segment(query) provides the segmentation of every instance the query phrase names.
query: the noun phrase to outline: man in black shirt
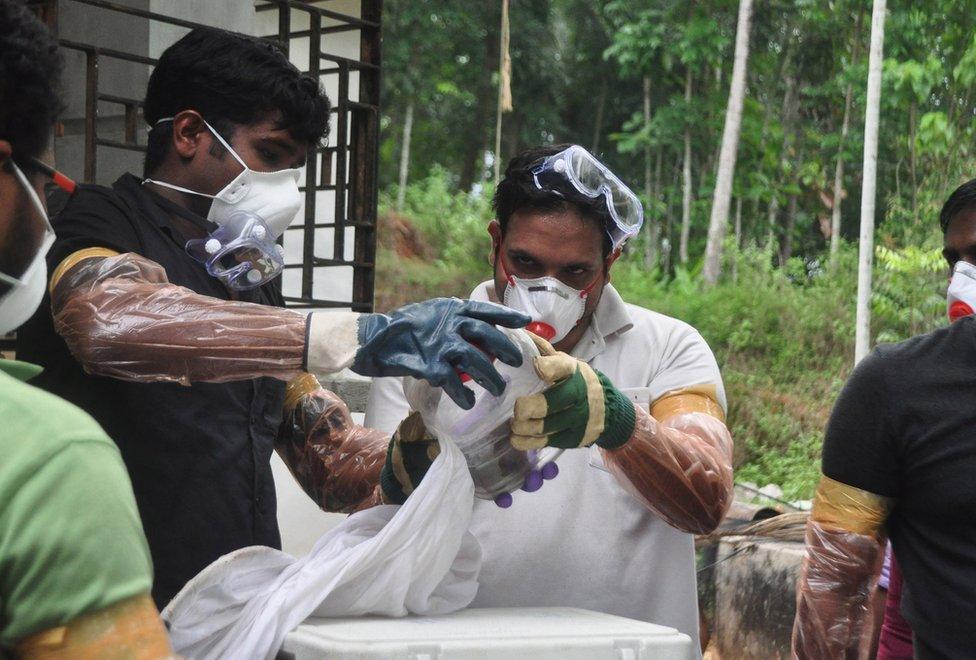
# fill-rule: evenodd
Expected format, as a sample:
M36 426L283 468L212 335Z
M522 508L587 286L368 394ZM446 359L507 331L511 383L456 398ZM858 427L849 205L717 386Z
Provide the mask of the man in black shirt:
M308 151L328 130L329 105L316 80L299 72L276 47L264 41L213 29L197 29L165 51L150 79L143 111L150 127L144 179L126 173L111 188L82 185L53 223L58 239L49 254L49 300L18 334L17 354L46 368L35 383L75 403L95 417L118 445L129 470L155 566L154 600L161 608L196 573L223 554L250 545L280 546L270 456L277 440L289 466L319 503L344 512L402 498L412 487L380 489L380 469L392 470L387 461L387 439L351 426L345 407L305 373L332 373L348 366L362 375L415 375L440 386L460 404L470 408L474 394L460 384L459 369L497 394L504 386L499 374L469 341L476 341L505 363L521 364L521 355L493 325L523 326L529 317L496 306L442 299L411 305L388 315L341 312L304 314L284 309L280 285L281 257L274 242L300 209L299 172ZM288 421L280 429L286 381L293 381L291 410L305 402L326 419L297 441Z
M976 300L970 285L976 275L976 179L958 188L945 203L940 218L944 234L945 256L954 273L949 290L949 318L958 316L962 304L971 306L969 312L945 328L893 345L882 345L857 366L835 405L825 436L821 480L807 532L807 556L798 589L798 604L793 643L795 656L803 658L859 657L869 618L868 599L877 577L883 553L883 536L888 534L904 576L902 611L914 630L916 658L976 658L973 643L976 618L976 345Z

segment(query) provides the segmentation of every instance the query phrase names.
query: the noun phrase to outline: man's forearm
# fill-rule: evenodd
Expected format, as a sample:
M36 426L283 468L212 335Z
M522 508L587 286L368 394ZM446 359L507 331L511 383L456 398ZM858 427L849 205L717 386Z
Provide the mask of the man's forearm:
M870 597L879 574L884 552L882 529L893 500L823 477L815 495L813 509L806 531L806 555L797 589L797 610L792 639L793 657L805 659L867 658L870 650L871 616Z
M731 503L733 484L732 459L732 439L724 423L714 416L703 412L682 412L660 421L638 406L635 430L630 439L619 448L601 451L610 471L642 502L676 528L690 533L708 533L716 528Z
M276 450L304 491L325 511L349 513L383 503L380 475L385 461L390 438L387 434L355 424L352 420L347 406L337 395L320 387L314 376L303 374L289 383L285 404L285 415L276 440Z
M806 536L807 553L797 588L797 610L793 633L793 657L805 659L867 658L870 650L869 632L873 630L871 619L873 615L870 599L883 557L883 544L875 537L827 527L812 520L807 523Z
M306 347L306 316L295 311L251 303L224 300L202 295L168 282L165 271L158 264L133 253L110 256L93 251L96 255L81 259L52 277L52 310L55 328L75 357L89 373L140 382L223 382L266 376L289 380L303 370ZM332 367L336 371L350 364L356 347L354 342L344 347L337 344Z

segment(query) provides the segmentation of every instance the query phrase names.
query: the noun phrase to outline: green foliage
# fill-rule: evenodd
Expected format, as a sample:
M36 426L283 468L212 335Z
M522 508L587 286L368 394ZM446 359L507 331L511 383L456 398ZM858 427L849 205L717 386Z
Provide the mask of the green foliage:
M426 178L407 186L403 213L413 221L415 227L426 237L428 245L437 256L435 263L440 267L468 262L476 255L487 255L490 243L486 229L487 223L492 217L491 204L491 190L486 188L478 193L457 193L451 176L443 167L434 166ZM382 196L380 206L381 212L389 212L393 206L392 201L396 196L396 187L394 186Z
M381 244L378 252L376 286L377 308L382 311L410 302L438 296L467 297L474 285L491 275L486 263L491 241L485 228L492 217L490 205L490 190L484 189L478 193L457 193L450 173L436 165L426 177L407 186L403 215L416 231L427 254L407 257L397 254L394 247ZM393 214L396 186L380 195L380 217L389 217Z
M872 299L874 335L879 343L896 341L934 329L943 323L946 307L945 291L947 267L936 246L919 247L911 245L896 251L880 245L876 251L877 284L874 289Z
M916 140L917 148L920 155L936 158L946 157L949 153L951 146L955 139L954 129L945 113L940 111L924 113L920 119Z
M966 89L972 88L976 83L976 35L974 35L968 47L953 70L953 77L956 82Z
M853 332L853 288L850 283L855 260L849 249L844 252L843 267L834 277L823 271L808 275L800 262L792 261L790 270L775 268L770 250L751 246L738 253L733 246L728 253L727 267L738 275L710 288L703 287L695 273L680 269L673 280L650 277L631 259L616 267L613 281L627 300L684 320L698 329L709 343L722 369L729 402L729 424L736 442L736 479L780 485L788 498L809 498L819 473L819 451L829 406L844 379L852 359L850 337Z
M648 223L659 223L662 260L645 264L646 233L614 269L614 281L630 301L676 316L698 327L715 351L727 383L740 479L781 484L789 497L807 497L816 477L822 427L852 362L857 246L844 244L836 268L825 268L831 210L841 204L841 237L855 241L858 233L865 96L871 3L866 0L785 0L754 15L734 196L743 203L740 249L730 241L719 285L706 290L698 282L731 72L738 0L680 3L657 0L554 0L511 3L514 112L503 115L502 153L493 155L500 3L463 3L444 0L388 0L384 4L384 57L380 171L386 217L394 200L407 103L416 107L404 217L421 233L430 253L413 259L385 243L378 254L378 304L382 307L434 295L464 295L488 274L486 225L491 216L485 180L492 161L541 143L574 142L594 149L615 172L645 198ZM976 15L972 0L920 0L888 6L878 166L877 250L874 280L872 334L877 341L896 341L943 323L945 272L939 257L938 211L949 193L975 173ZM692 181L690 263L678 264L685 132L690 136ZM840 200L834 200L834 175L838 156L845 166ZM840 137L847 89L852 95L848 134ZM650 81L650 122L643 115L643 78ZM692 79L690 103L684 99L687 73Z

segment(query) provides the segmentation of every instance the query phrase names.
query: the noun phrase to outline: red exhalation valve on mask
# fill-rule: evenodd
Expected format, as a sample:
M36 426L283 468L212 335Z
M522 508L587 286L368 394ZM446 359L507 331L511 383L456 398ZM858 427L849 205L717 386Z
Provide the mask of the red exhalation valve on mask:
M976 265L960 260L954 265L947 291L947 312L950 322L954 322L959 319L973 315L976 304Z
M557 332L554 327L546 323L537 321L533 321L525 326L526 330L538 336L550 342Z
M961 318L975 314L973 309L968 303L958 300L952 303L949 309L948 314L950 322L953 322Z

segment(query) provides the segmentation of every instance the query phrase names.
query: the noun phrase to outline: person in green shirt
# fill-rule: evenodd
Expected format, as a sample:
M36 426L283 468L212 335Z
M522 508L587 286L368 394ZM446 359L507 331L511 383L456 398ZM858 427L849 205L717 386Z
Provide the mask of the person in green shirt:
M165 629L151 599L152 564L126 469L116 446L92 418L73 405L24 382L39 372L39 367L0 358L0 657L51 658L106 657L158 658L172 655ZM56 43L35 16L15 0L0 0L0 167L0 335L14 330L33 313L42 299L47 277L44 257L54 238L42 198L43 184L50 178L69 190L74 184L45 164L59 103L56 89L62 63Z

